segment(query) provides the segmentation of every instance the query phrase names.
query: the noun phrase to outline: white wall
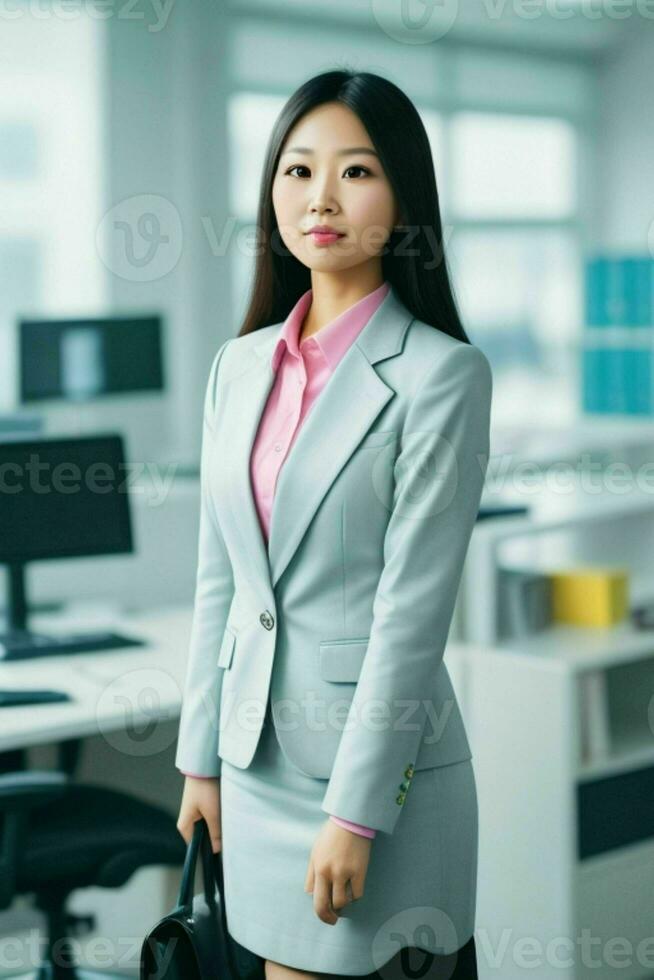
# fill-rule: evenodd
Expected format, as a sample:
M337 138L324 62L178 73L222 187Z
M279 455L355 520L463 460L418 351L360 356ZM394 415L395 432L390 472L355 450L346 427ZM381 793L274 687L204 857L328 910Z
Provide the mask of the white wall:
M654 127L651 109L651 85L654 60L654 22L650 20L637 25L610 57L605 60L599 74L600 81L601 153L597 161L598 177L598 207L602 216L600 227L602 246L645 253L650 240L650 253L654 254Z
M165 455L181 463L198 462L203 396L211 360L221 342L236 331L230 320L230 296L227 259L213 256L201 219L210 217L219 237L227 216L227 168L224 107L224 11L221 4L175 4L162 30L150 30L152 23L115 17L108 21L108 171L110 175L107 208L132 198L131 216L152 210L148 195L163 199L162 212L155 203L163 234L169 233L165 218L170 208L179 216L181 230L173 231L172 248L179 250L179 259L171 270L149 282L110 273L110 299L116 309L162 309L167 317L167 366L170 388L166 426L174 453ZM160 432L152 430L153 445L160 441ZM120 252L122 241L116 237L114 247Z

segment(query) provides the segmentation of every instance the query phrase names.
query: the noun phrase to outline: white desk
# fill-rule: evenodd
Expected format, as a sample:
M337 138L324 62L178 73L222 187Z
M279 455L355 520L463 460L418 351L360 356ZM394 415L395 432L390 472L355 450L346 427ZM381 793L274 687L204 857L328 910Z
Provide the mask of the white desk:
M78 613L67 618L46 614L30 617L30 627L36 631L76 630L107 628L145 639L150 645L101 652L34 658L0 664L0 688L54 688L66 691L75 699L71 702L0 709L0 751L124 730L127 722L137 724L171 721L179 717L192 617L192 606L186 604L125 615L83 618Z
M30 616L30 627L42 632L109 628L149 640L150 646L0 663L0 687L17 688L50 687L67 691L75 700L70 702L0 709L0 750L31 748L31 754L50 756L53 744L75 737L88 739L75 781L99 784L135 795L176 814L184 780L172 764L192 620L192 606L188 604L125 615L84 615L78 607L67 617L47 615ZM181 869L152 867L140 869L121 889L90 888L74 893L69 904L70 911L96 914L96 930L79 939L81 964L93 965L93 942L112 942L121 959L121 967L137 975L139 943L148 928L175 904ZM41 925L42 915L20 899L13 908L0 913L0 936L26 937ZM25 962L25 969L33 969L31 962Z

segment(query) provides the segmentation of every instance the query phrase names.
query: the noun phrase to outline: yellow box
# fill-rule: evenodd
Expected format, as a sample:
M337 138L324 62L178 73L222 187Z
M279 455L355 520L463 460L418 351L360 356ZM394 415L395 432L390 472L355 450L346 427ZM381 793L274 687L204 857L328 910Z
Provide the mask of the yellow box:
M609 626L621 621L627 617L629 612L629 585L628 570L624 568L592 566L549 574L552 585L552 608L554 622L593 627Z

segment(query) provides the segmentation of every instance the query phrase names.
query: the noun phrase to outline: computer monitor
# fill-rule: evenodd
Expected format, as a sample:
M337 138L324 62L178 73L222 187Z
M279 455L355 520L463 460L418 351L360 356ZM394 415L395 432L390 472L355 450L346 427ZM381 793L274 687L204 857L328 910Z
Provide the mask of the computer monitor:
M25 584L25 565L32 561L127 553L133 552L133 544L123 440L117 433L84 437L0 441L0 561L8 566L8 631L0 637L0 659L49 653L75 652L75 642L83 653L85 636L44 637L28 630L28 606ZM88 634L86 640L101 644L101 636L118 636L114 634ZM133 645L142 641L131 641L113 645Z
M20 397L23 404L48 399L84 400L129 392L164 390L161 342L161 318L158 314L145 316L72 319L20 320L19 325Z

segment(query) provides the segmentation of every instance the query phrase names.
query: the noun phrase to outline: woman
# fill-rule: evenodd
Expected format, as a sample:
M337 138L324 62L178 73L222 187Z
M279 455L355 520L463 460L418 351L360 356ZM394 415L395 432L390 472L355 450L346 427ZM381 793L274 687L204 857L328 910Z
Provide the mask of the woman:
M396 85L372 73L330 71L309 80L288 100L274 127L264 169L258 219L264 247L257 259L251 303L238 336L223 343L212 364L205 401L198 580L176 764L186 775L178 827L187 842L201 815L211 828L214 850L222 849L228 929L235 939L265 959L268 980L326 975L476 977L474 922L477 862L477 802L471 754L458 705L442 658L469 539L477 514L487 461L492 380L487 359L468 339L459 320L444 260L438 199L429 142L415 107Z

